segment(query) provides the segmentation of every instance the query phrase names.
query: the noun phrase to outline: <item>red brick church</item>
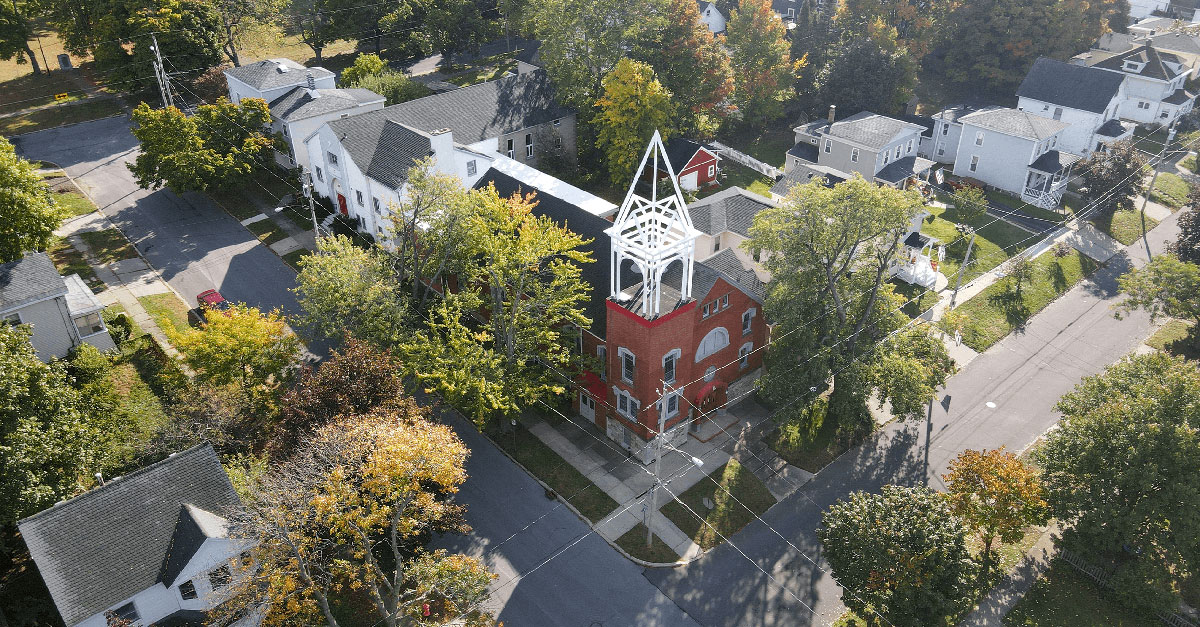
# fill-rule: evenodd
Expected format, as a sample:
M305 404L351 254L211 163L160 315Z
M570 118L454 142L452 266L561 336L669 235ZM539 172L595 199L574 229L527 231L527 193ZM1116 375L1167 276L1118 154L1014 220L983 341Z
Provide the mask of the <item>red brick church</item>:
M680 441L703 420L716 419L726 403L728 386L761 367L768 330L762 314L763 283L745 261L750 255L712 245L731 229L744 234L754 214L771 201L747 194L704 206L706 232L695 227L658 134L645 152L635 180L650 180L648 197L632 186L612 221L582 207L571 195L515 178L511 172L489 171L477 185L494 184L500 194L537 192L538 205L535 211L594 241L586 246L597 260L582 270L593 291L586 310L593 323L583 334L581 350L598 358L600 372L585 372L572 402L576 411L625 448L648 463L653 447L648 447L662 420L671 441ZM647 172L666 171L667 177L642 176Z

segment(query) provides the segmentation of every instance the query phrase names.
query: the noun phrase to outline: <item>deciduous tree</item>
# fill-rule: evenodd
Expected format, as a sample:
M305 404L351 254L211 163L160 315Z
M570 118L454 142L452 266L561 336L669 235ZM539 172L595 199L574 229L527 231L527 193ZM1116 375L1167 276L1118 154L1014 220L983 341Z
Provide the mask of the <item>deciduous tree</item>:
M1113 566L1109 587L1121 601L1137 608L1160 609L1175 607L1177 584L1200 566L1200 513L1194 505L1200 497L1200 432L1196 408L1200 406L1200 373L1194 363L1160 353L1128 357L1099 375L1087 378L1056 405L1064 417L1038 450L1037 457L1054 516L1065 524L1064 545L1098 564Z
M424 548L432 532L469 532L462 518L463 508L453 503L452 496L467 477L463 464L469 452L449 427L432 423L410 398L388 410L346 418L321 427L305 441L295 456L257 481L243 514L232 522L236 532L257 542L250 550L252 568L234 577L234 597L219 610L227 616L265 607L264 625L305 624L339 625L332 609L331 596L351 589L364 596L370 608L367 620L391 627L410 624L443 624L462 615L471 624L482 624L488 617L479 609L493 576L473 557Z
M99 0L92 4L91 31L83 42L92 53L96 70L102 72L108 84L122 91L131 93L158 88L152 72L147 72L155 58L151 33L155 33L162 56L178 64L167 68L177 79L197 76L202 69L221 64L225 34L222 19L215 5L208 0L154 0L150 2L135 0Z
M132 131L141 144L141 151L134 163L127 165L143 188L156 189L164 185L177 192L228 188L244 183L254 171L268 165L273 150L283 147L282 139L269 131L270 115L266 102L256 98L245 98L235 105L222 97L215 104L199 106L194 117L189 118L176 108L152 109L144 102L134 110L132 118L136 125Z
M603 84L603 94L596 104L598 112L595 119L598 146L604 153L611 181L617 185L628 183L646 144L657 129L665 138L671 134L674 109L671 94L659 82L652 68L647 64L625 58L621 60L605 78Z
M957 214L969 221L974 221L984 218L988 207L988 199L983 189L979 186L967 184L962 186L955 190L951 201L955 208Z
M947 27L947 17L963 0L844 0L838 3L834 18L837 26L852 37L893 38L914 60L920 60L929 52L932 44L941 39L941 30Z
M1026 527L1044 522L1048 507L1042 486L1035 470L1025 464L1013 454L999 449L987 450L965 450L949 464L950 472L943 477L952 509L971 530L979 534L983 542L984 578L992 562L992 545L995 540L1011 543L1020 539Z
M658 2L611 2L607 0L547 0L531 4L534 31L541 42L540 54L557 89L557 95L565 103L587 115L602 91L602 80L628 52L641 42L653 40L654 14Z
M772 11L770 0L743 0L732 14L727 24L727 40L735 84L733 98L744 119L750 123L761 124L782 114L782 103L791 87L794 69L789 53L790 47L785 37L787 30L781 19Z
M359 80L367 76L379 75L383 73L387 67L386 63L376 54L361 53L357 56L352 64L347 68L342 71L341 80L344 84L351 85L357 84Z
M1126 140L1110 145L1107 151L1095 151L1080 168L1090 209L1100 215L1110 215L1119 210L1129 210L1135 207L1135 198L1142 194L1145 186L1143 175L1147 167L1147 160L1131 141Z
M1156 257L1142 268L1133 270L1117 279L1126 297L1120 304L1120 312L1142 309L1149 311L1153 319L1164 315L1200 323L1200 266L1182 261L1172 254L1164 254Z
M403 287L396 283L386 252L376 248L368 249L357 247L344 235L318 239L318 254L305 256L300 262L296 291L305 314L303 320L306 330L318 336L341 339L351 335L382 347L389 347L407 335L407 301Z
M860 616L879 616L888 624L898 626L923 626L941 624L960 607L968 591L967 580L971 565L965 542L965 529L943 496L927 488L884 486L880 495L857 492L831 506L823 515L818 532L825 558L831 566L834 578L843 588L842 601Z
M200 382L219 386L236 385L252 399L259 401L279 387L299 358L300 342L287 328L286 321L278 311L263 313L256 308L237 303L224 311L209 310L206 323L202 328L177 331L167 320L160 324L183 356L184 362L195 371Z
M501 198L492 187L474 192L480 199L468 223L470 257L478 261L473 270L459 278L462 285L483 285L482 294L466 289L436 307L428 328L417 333L400 351L412 375L448 398L481 426L548 397L565 393L575 373L575 333L591 324L581 309L588 295L579 264L593 262L591 255L579 249L587 241L546 217L533 215L536 196ZM481 312L486 321L478 327L466 320L468 312Z
M1194 189L1189 194L1189 200L1187 208L1178 216L1177 223L1180 232L1176 241L1169 246L1169 250L1181 260L1190 263L1200 263L1200 209L1200 191Z
M727 113L728 100L733 90L733 78L728 55L722 47L723 38L712 34L700 18L696 2L692 0L667 0L662 28L654 41L644 45L636 53L637 59L651 65L661 83L673 96L682 131L700 135L711 134Z
M339 0L286 0L277 16L281 28L298 34L301 41L313 51L317 65L322 63L324 49L330 44L342 38L353 29L349 26L355 22L352 9L357 5Z
M1084 0L971 0L960 3L948 18L941 43L939 53L944 59L945 73L956 82L1016 87L1038 56L1045 56L1065 60L1085 49L1108 28L1109 18L1119 13L1129 13L1126 0L1106 0L1095 2Z
M298 383L282 397L280 414L271 443L272 450L282 454L290 453L298 441L313 429L328 423L338 416L364 414L404 397L403 366L389 350L382 350L360 340L348 337L342 350L337 350L317 368L306 367L301 373Z
M15 59L17 64L23 64L29 62L35 75L41 74L41 69L37 58L28 43L33 34L27 15L30 7L28 2L23 3L13 2L11 4L5 3L0 3L0 60L9 61Z
M873 390L892 401L894 415L903 418L923 415L923 401L928 401L954 368L942 345L920 329L893 336L909 323L900 310L901 302L887 282L887 268L912 220L924 208L919 193L880 186L857 177L829 188L820 179L793 188L779 207L764 210L755 217L748 246L752 252L770 251L765 264L771 275L765 309L776 325L762 390L780 402L793 400L798 391L826 389L830 377L835 382L828 408L847 436L857 437L868 431L873 423L866 402Z
M12 525L19 519L39 511L90 486L93 473L107 470L117 459L113 452L114 445L119 444L125 429L106 390L76 386L61 362L43 364L30 343L31 331L27 326L0 325L0 396L4 401L0 406L0 497L6 505L0 509L0 525Z
M262 23L273 17L280 7L282 0L213 0L213 5L220 19L223 34L222 41L222 49L225 55L235 67L240 66L240 58L237 50L240 39L246 28L253 23Z
M27 251L47 249L55 231L65 216L65 212L55 201L49 189L31 163L17 156L14 147L5 138L0 138L0 263L11 262L22 258Z
M911 98L916 81L916 67L908 53L893 42L881 43L876 38L847 38L831 52L827 62L816 78L817 94L823 104L834 104L841 112L852 113L864 110L885 113L902 112L906 102Z

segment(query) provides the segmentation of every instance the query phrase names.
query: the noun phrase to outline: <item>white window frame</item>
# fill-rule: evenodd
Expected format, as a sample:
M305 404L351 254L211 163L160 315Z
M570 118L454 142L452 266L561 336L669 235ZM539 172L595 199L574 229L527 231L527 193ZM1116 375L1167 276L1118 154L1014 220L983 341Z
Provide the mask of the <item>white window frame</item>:
M532 133L527 133L525 137L525 141L526 157L528 159L533 157L534 153L534 142Z
M709 317L710 313L710 308L708 303L705 303L702 307L702 319Z
M476 175L477 171L477 165L476 160L472 159L467 161L466 166L467 175L472 176Z
M753 328L753 320L756 316L756 308L750 308L743 313L742 320L742 335L744 336L750 334Z
M315 169L316 176L318 181L322 182L324 181L323 176L322 168L318 166Z
M356 202L360 207L364 205L363 195L361 190L355 190Z
M895 154L895 158L898 159L901 157L902 153L902 145L897 145L896 147Z
M729 304L729 295L728 294L721 296L720 302L722 311L728 308Z
M372 197L372 202L373 210L376 215L382 215L381 206L378 197Z
M96 311L90 313L72 316L72 322L81 338L99 334L105 332L106 328L100 311ZM80 320L86 320L95 316L96 325L87 324L87 330L80 326ZM100 327L99 330L90 330L96 326Z
M910 139L908 142L906 152L907 154L911 154L913 152L914 146L914 139Z
M617 413L631 419L636 421L638 412L640 411L640 402L627 391L614 386L613 388L614 394L617 399Z
M969 165L969 172L977 172L979 161L979 155L972 155Z
M336 154L331 151L327 151L328 162L332 165L338 165L338 158Z
M509 138L506 145L507 147L506 156L511 159L514 158L514 152L515 142L513 138Z
M618 351L620 367L620 374L621 380L632 385L636 377L636 355L631 351L624 347L619 347ZM629 376L626 376L626 357L630 358L631 362Z
M718 353L726 348L730 345L730 336L727 330L723 327L715 327L707 333L697 346L695 358L695 362L698 363L709 357Z
M977 131L975 141L975 146L983 146L984 140L984 135L983 131Z
M666 384L674 384L677 380L679 363L683 351L679 348L675 348L664 355L662 359L663 373L663 382ZM669 361L672 365L669 379L666 367Z
M663 397L663 399L656 403L656 409L664 421L679 415L680 405L679 400L680 392L673 392Z
M858 162L860 155L860 150L857 148L853 148L851 152L851 162Z
M739 348L739 368L744 369L749 366L748 362L749 356L753 351L753 342L747 342Z
M832 140L830 139L826 139L825 141L824 148L824 152L827 153L831 153L832 144Z
M707 176L711 178L715 176L715 172L716 168L715 164L710 164L707 169Z
M949 122L944 122L942 128L942 135L947 136L949 131L950 125L950 123Z

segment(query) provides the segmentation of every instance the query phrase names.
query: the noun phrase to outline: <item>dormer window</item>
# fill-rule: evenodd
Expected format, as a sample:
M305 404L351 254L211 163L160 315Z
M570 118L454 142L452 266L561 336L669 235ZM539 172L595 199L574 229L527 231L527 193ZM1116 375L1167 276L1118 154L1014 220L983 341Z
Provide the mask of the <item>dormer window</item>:
M1123 70L1138 73L1140 73L1143 68L1145 64L1134 60L1124 60L1122 68Z
M179 585L178 587L182 600L192 600L197 598L198 596L194 583L190 580L188 580Z
M112 610L114 618L131 623L137 623L140 619L140 614L132 601Z
M208 573L208 579L213 590L218 590L228 585L232 578L231 570L228 564L224 564Z

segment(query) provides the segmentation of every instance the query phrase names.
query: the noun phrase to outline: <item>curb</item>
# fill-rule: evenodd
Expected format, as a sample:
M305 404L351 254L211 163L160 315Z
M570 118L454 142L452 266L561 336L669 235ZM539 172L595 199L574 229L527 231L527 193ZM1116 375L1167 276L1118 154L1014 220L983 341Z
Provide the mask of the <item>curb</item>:
M90 120L86 120L75 122L66 123L54 126L41 128L29 131L11 134L4 137L15 138L29 136L40 132L64 128L66 127L119 117L125 116L129 116L129 109L123 104L121 104L122 110L120 113L95 118Z

